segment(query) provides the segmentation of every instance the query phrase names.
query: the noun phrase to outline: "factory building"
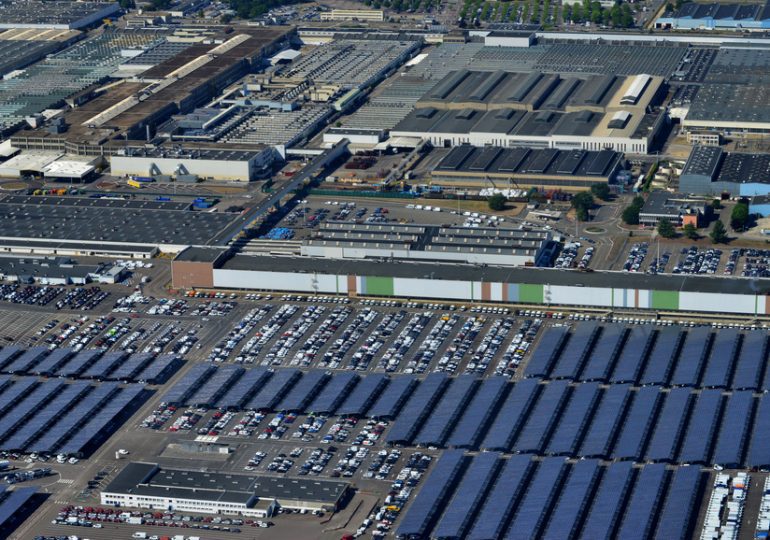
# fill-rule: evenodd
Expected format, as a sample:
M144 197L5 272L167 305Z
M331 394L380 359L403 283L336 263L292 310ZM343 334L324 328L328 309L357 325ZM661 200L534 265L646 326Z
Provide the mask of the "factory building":
M269 175L273 162L279 156L273 148L267 147L252 151L216 149L195 149L181 150L156 147L151 149L141 148L130 148L125 150L124 155L116 155L111 157L111 172L116 176L169 177L184 181L194 181L205 179L249 182Z
M718 196L725 195L747 197L770 194L770 155L760 154L727 153L717 147L697 146L692 149L679 180L679 188L682 193L699 195Z
M605 271L585 272L543 268L489 266L410 261L331 259L266 255L237 255L209 264L206 282L223 289L262 290L357 296L378 296L390 298L419 298L457 302L494 302L532 304L543 306L577 306L607 309L635 309L670 312L729 313L747 315L770 315L770 285L765 279L739 279L709 276L675 275L658 275ZM191 289L200 285L193 281L174 281L174 287Z
M655 23L656 28L661 29L686 30L706 30L765 31L770 29L770 6L766 4L746 4L742 3L730 4L689 2L672 13L659 18Z
M384 10L346 9L333 9L330 11L321 13L319 18L323 21L369 21L380 22L384 21Z
M683 131L690 137L707 135L744 139L765 139L770 137L770 88L763 84L725 84L707 84L700 87L682 123Z
M666 118L655 107L662 97L663 78L644 74L628 77L589 75L580 76L537 73L479 72L462 69L448 74L418 101L413 111L393 128L390 136L421 137L430 140L434 146L449 147L466 144L477 146L523 146L549 148L594 150L611 149L623 153L646 154Z
M408 224L360 224L352 222L336 222L324 224L314 236L302 243L301 252L302 256L336 259L396 259L495 265L502 266L549 266L555 256L558 246L547 231L531 231L478 227L442 227Z
M2 22L0 22L0 29L10 29L15 28L73 30L85 28L119 13L121 8L117 2L97 2L60 0L53 2L30 0L22 2L16 2L12 0L1 0L0 5L0 11L2 15Z
M101 504L111 506L214 514L237 515L263 518L273 514L277 508L329 511L336 511L344 503L349 491L349 483L312 479L270 477L166 468L150 463L132 462L127 465L101 493Z
M683 226L689 224L698 227L707 224L712 208L708 201L701 199L693 199L681 194L673 194L662 191L651 192L647 198L640 212L640 221L642 225L655 227L661 219L667 219L676 226Z
M622 155L611 150L596 151L490 147L481 148L468 145L454 147L431 171L432 182L436 184L458 186L508 188L512 187L526 189L533 187L551 189L583 190L598 182L612 182L622 164Z

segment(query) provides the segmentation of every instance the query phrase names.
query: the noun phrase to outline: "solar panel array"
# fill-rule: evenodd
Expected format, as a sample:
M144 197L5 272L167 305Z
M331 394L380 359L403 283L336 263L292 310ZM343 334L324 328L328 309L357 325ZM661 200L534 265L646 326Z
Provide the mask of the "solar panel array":
M649 464L637 469L631 462L616 462L604 466L599 459L587 459L571 463L560 457L546 457L536 461L530 454L516 454L507 458L498 453L488 452L463 456L460 451L451 451L444 454L425 480L426 495L419 491L396 532L398 537L481 540L501 538L562 540L581 538L587 540L619 538L640 538L683 539L691 536L702 495L703 472L697 467L679 467L671 472L665 464Z
M0 484L0 532L4 530L14 519L20 515L22 508L29 504L34 495L37 493L37 487L17 487L11 490L6 485Z
M142 385L130 385L122 387L117 383L110 382L98 385L82 380L68 383L61 379L42 380L35 377L19 377L13 380L0 378L0 450L48 453L81 454L94 439L108 436L116 425L112 423L121 413L132 409L134 399L144 391Z
M71 348L61 348L50 351L45 347L34 347L25 350L11 345L0 350L0 372L7 373L73 378L82 378L104 380L117 380L127 382L144 382L152 384L160 384L166 381L178 368L181 364L179 357L173 353L165 354L156 357L154 353L136 353L129 355L120 351L105 353L104 349L89 349L76 352Z

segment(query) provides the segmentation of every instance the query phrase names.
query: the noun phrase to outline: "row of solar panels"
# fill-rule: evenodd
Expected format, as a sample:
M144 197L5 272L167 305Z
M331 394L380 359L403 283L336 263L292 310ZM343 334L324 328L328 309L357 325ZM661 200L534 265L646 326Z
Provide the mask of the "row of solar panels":
M567 327L551 327L546 330L524 371L525 377L544 377L556 379L649 385L683 386L743 390L770 390L770 370L764 370L767 356L767 333L760 331L752 331L742 334L736 329L724 329L714 332L708 327L697 327L686 332L677 327L656 330L646 326L628 328L618 325L601 325L591 321L579 323L571 333Z
M55 377L64 377L88 379L143 382L153 384L163 384L180 366L181 362L178 356L173 354L164 354L156 357L153 353L135 353L130 355L122 351L106 352L102 349L92 349L76 352L71 348L62 348L51 351L46 347L34 347L25 350L15 346L9 346L0 350L0 373L36 375Z
M770 463L770 445L761 442L770 429L757 429L766 423L770 427L770 397L755 398L749 389L725 395L718 389L695 390L682 386L668 390L655 385L634 389L630 384L614 384L603 388L598 382L576 383L563 380L544 382L539 379L524 379L514 384L499 376L481 380L470 374L453 377L434 372L421 380L411 376L389 377L378 373L363 377L351 372L332 373L316 370L304 373L293 369L273 371L261 368L246 370L236 365L219 368L204 363L195 365L162 399L169 403L266 410L367 416L395 420L385 436L388 443L490 450L506 452L648 461L695 463L761 467ZM750 430L758 400L755 430Z
M503 460L498 453L481 453L474 457L464 455L462 451L453 450L443 453L395 531L398 538L418 538L483 540L501 538L514 540L543 539L563 540L569 538L591 540L604 538L684 540L691 537L703 488L703 472L697 467L682 467L670 472L663 463L637 468L627 461L601 466L599 460L589 459L570 465L562 458L549 457L536 462L530 455L520 454Z
M117 383L109 382L96 386L84 381L75 381L68 384L59 379L40 380L34 377L13 378L7 375L0 375L0 449L51 454L82 454L92 442L110 433L116 422L124 411L133 409L145 389L140 385L129 385L122 387Z
M13 489L9 489L6 485L0 483L0 536L6 538L12 532L13 524L18 522L17 518L26 515L23 508L28 505L33 497L37 492L37 487L17 487Z
M629 460L708 464L718 464L731 467L749 466L762 468L770 466L770 396L755 398L751 391L737 391L727 395L716 389L693 391L688 388L674 388L669 391L653 386L633 390L629 385L611 385L603 390L597 383L584 383L572 386L565 381L553 381L545 385L534 379L525 379L517 384L497 408L499 411L479 446L486 450Z

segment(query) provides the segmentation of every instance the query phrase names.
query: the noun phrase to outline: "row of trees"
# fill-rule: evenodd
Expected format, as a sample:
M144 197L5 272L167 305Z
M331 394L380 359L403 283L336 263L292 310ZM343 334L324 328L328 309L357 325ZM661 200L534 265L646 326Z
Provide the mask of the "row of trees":
M563 9L562 15L564 22L571 21L574 23L581 23L589 21L593 23L622 28L629 28L634 26L634 16L629 3L616 3L609 9L603 7L599 2L585 0L582 4L565 5Z

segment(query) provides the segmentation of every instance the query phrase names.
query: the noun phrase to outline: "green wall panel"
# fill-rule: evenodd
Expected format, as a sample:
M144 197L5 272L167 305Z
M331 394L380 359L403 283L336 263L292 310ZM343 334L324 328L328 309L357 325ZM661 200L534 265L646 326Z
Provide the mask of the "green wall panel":
M679 310L679 291L657 291L653 290L651 293L651 308L654 309Z
M390 277L367 277L366 280L365 294L368 294L382 296L394 296L394 278Z
M519 287L518 301L524 303L533 303L542 304L544 301L544 286L535 284L520 284Z

